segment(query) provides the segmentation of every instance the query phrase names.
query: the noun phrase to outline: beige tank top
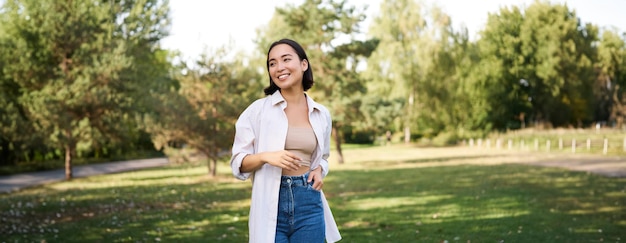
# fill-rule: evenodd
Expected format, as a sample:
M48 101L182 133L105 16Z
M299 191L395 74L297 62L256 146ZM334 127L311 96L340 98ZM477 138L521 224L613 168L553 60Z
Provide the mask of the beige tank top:
M293 153L302 159L301 165L310 167L312 155L315 150L317 146L317 140L313 130L311 127L299 127L289 126L288 129L285 145L285 150L289 151Z

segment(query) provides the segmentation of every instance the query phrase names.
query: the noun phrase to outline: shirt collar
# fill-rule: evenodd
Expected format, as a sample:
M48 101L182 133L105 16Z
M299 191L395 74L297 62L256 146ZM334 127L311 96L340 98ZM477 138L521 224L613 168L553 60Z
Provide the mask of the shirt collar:
M276 90L270 97L272 105L276 105L285 102L284 98L280 92L280 90ZM310 112L311 112L315 109L316 110L321 110L320 105L321 107L321 105L314 101L309 95L305 93L306 98L307 100L307 104Z
M270 97L272 105L276 105L280 103L285 102L285 100L283 96L281 94L279 90L276 90Z

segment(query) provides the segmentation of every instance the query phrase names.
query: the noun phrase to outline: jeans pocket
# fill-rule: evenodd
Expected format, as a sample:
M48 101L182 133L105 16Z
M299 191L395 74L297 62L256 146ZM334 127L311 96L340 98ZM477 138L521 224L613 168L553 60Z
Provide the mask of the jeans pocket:
M307 185L307 190L309 190L314 191L319 193L320 191L314 188L313 187L314 181L310 181L312 182L308 182Z

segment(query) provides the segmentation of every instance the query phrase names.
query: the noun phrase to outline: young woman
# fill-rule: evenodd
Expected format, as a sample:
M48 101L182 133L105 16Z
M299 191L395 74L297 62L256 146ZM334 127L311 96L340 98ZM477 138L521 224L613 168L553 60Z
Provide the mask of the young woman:
M331 127L331 119L329 111L323 106L315 102L304 92L313 86L313 76L310 63L304 50L300 44L290 39L281 39L270 46L267 57L267 69L269 74L270 84L264 91L267 96L254 102L242 112L236 124L236 130L230 163L235 177L242 180L252 177L253 184L249 220L249 242L325 242L335 242L341 239L339 232L326 200L322 192L323 180L329 169L328 163Z

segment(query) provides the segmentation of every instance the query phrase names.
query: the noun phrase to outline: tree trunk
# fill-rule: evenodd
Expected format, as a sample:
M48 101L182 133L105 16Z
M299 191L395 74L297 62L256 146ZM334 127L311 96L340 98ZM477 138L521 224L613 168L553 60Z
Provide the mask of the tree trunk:
M409 125L405 125L404 134L404 141L406 144L410 143L410 129Z
M341 140L341 136L336 126L333 126L333 132L335 140L336 149L338 154L338 160L339 164L343 164L344 162L341 146L342 141Z
M66 180L71 180L73 176L72 169L72 162L71 164L72 156L72 149L70 144L68 142L65 147L65 176Z
M413 120L413 117L414 95L412 92L409 96L408 100L409 106L408 115L407 113L408 119L407 117L406 122L404 130L404 141L406 144L410 143L411 139L411 136L410 125Z
M209 167L209 171L212 176L215 177L216 175L217 160L216 157L214 157L208 161L209 164L212 164L212 166L210 165Z
M210 156L208 156L207 159L207 166L208 174L211 175L212 171L211 162L212 160Z
M219 156L218 152L213 152L209 149L205 150L200 150L206 156L207 160L207 164L208 174L214 176L216 176L216 171L218 156ZM218 149L214 150L217 151L217 150Z
M620 88L620 84L616 84L612 96L612 107L609 109L611 110L610 119L614 119L617 124L616 128L623 129L623 123L626 112L626 111L623 106L623 102L624 100L619 98Z

